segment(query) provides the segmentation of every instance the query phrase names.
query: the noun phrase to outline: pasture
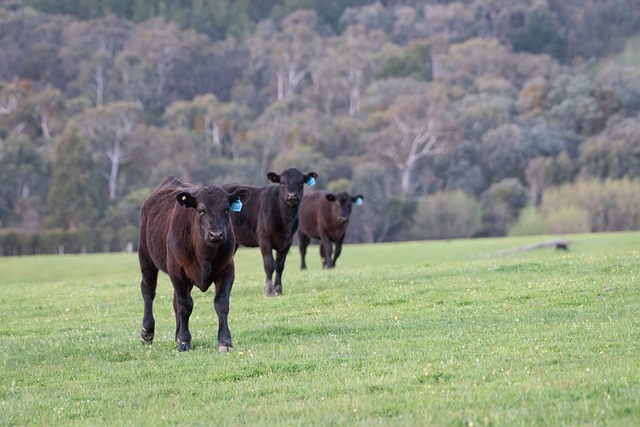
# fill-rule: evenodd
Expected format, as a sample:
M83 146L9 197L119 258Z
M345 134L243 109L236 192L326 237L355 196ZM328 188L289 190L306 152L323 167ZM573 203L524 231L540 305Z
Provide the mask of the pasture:
M155 306L156 334L153 346L141 346L139 335L143 308L139 287L140 278L136 254L117 254L0 258L0 326L2 365L0 372L0 425L264 425L525 426L570 425L627 426L640 424L640 233L572 235L568 252L548 248L499 256L496 252L546 240L549 236L345 246L335 271L322 271L317 246L310 246L307 256L308 271L300 272L298 248L292 246L283 277L284 297L263 298L264 275L258 249L240 249L236 257L236 276L228 319L236 352L218 355L216 342L217 322L210 291L204 294L195 289L191 327L194 351L178 354L173 338L172 288L166 275L161 274Z

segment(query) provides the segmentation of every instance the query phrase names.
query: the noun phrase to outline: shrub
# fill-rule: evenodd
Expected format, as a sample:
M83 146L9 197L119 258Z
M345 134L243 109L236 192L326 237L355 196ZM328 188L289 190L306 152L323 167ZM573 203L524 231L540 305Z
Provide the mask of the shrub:
M511 236L515 236L538 235L547 233L547 225L544 216L537 210L533 207L528 207L521 210L518 220L510 230L508 234Z
M582 208L574 206L565 206L548 214L546 220L548 233L553 234L565 234L589 232L590 226L589 212Z
M439 192L422 198L418 201L418 205L414 220L415 224L414 229L415 237L421 239L446 239L470 237L476 233L480 227L481 215L480 203L472 197L460 190L446 192Z

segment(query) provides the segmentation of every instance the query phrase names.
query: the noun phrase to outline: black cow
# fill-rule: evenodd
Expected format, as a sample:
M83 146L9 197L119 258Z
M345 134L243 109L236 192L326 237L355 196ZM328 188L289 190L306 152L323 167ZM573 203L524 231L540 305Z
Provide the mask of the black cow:
M175 340L178 344L178 351L191 350L191 336L188 325L193 306L191 291L194 285L204 292L215 282L214 306L219 320L218 337L218 351L223 352L232 351L232 342L227 320L229 308L229 298L234 279L234 263L233 256L236 244L233 229L230 224L229 209L238 209L251 193L247 189L239 188L230 194L215 186L204 188L183 182L170 175L160 186L149 195L142 206L138 253L142 276L141 291L144 302L144 314L142 324L141 339L144 344L151 344L154 337L155 321L153 315L153 303L156 293L158 270L168 273L174 288L173 304L176 322Z
M281 280L286 258L298 226L298 214L299 202L303 199L304 184L313 185L318 176L314 171L304 174L295 168L289 168L279 175L273 172L267 173L267 178L278 185L269 185L261 187L243 186L251 191L252 197L242 211L231 215L233 225L235 232L237 244L249 247L260 247L262 255L266 278L264 292L265 296L282 295L282 280ZM241 187L240 184L226 184L222 186L226 191L231 192ZM276 273L275 284L272 280L274 269ZM273 255L272 250L276 251L275 261Z
M353 204L361 205L364 199L363 195L352 196L345 192L333 193L322 191L315 191L305 195L300 206L300 223L298 234L300 243L301 269L306 269L305 254L311 238L320 239L320 253L324 269L335 267L335 263L341 252ZM335 253L332 258L332 242L335 242Z

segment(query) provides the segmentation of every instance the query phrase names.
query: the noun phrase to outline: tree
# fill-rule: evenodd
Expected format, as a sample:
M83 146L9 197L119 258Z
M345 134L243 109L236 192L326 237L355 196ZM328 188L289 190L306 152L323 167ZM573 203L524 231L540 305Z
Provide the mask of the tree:
M382 164L374 162L358 163L355 168L352 183L352 188L365 196L366 201L360 214L361 221L354 221L350 226L352 236L361 236L361 241L372 243L377 242L407 239L415 209L415 203L399 196L390 190L389 175Z
M96 164L104 164L108 188L108 200L115 201L121 196L120 189L122 177L120 173L122 165L130 161L130 156L135 145L135 141L128 139L142 115L142 108L140 104L128 102L116 102L103 106L99 106L86 111L81 118L81 125L89 137L93 139L95 146Z
M366 33L362 27L349 27L342 35L328 39L325 54L320 57L312 70L312 75L314 86L314 92L319 99L320 108L326 115L335 114L333 110L345 111L349 117L356 117L361 111L361 96L364 89L374 77L377 69L385 54L384 50L396 50L386 44L386 36L381 33Z
M239 154L235 138L236 131L243 114L243 109L235 103L231 102L226 103L220 102L214 94L210 93L198 96L191 101L177 101L170 105L164 116L167 121L178 127L183 127L206 137L204 159L208 160L214 156L218 158L225 156L237 159Z
M633 178L640 176L640 115L632 118L614 117L609 120L604 131L593 137L586 140L580 147L579 163L582 176L604 179L608 178L619 179L624 177Z
M560 35L556 25L551 16L548 10L542 8L531 11L527 16L524 27L519 30L512 35L511 40L515 51L526 51L534 53L547 53L561 61L565 60L566 50L566 44Z
M536 150L531 140L523 128L515 124L505 124L495 129L492 129L483 136L480 148L480 153L482 160L482 164L485 174L495 182L501 181L507 178L516 178L524 183L524 172L529 162L536 154Z
M527 197L526 190L518 180L514 178L507 178L500 182L494 184L486 191L481 200L482 206L482 223L479 235L482 236L494 237L506 235L508 231L518 218L519 212L527 203Z
M27 210L36 210L32 213L38 214L42 207L39 202L41 197L45 193L49 169L49 163L36 141L25 135L11 134L4 140L0 139L0 178L2 182L0 189L0 223L4 226L12 225L17 226L22 225L22 219ZM37 223L28 228L36 228L40 225Z
M401 195L408 195L414 188L413 176L421 161L428 156L433 156L443 152L444 147L448 140L447 132L449 131L446 114L447 99L441 91L433 89L426 93L398 99L385 113L385 127L376 133L373 139L373 144L378 154L388 161L399 174L399 191Z
M276 89L276 100L291 98L305 79L309 76L322 51L322 40L315 30L317 21L316 13L312 11L299 10L284 18L279 29L270 22L265 22L258 26L255 36L250 40L252 61L256 69L266 68L271 76L275 77Z
M605 123L606 119L595 98L595 87L592 81L585 75L564 73L557 76L552 82L548 97L549 108L548 112L549 120L562 128L580 135L590 136L601 130Z
M112 16L93 20L74 22L65 29L65 37L67 41L62 49L61 56L63 63L69 68L66 74L70 77L69 87L73 92L87 97L93 101L95 105L102 105L113 100L114 93L110 89L110 71L119 55L131 41L134 34L134 28L131 23Z
M51 184L47 196L47 203L51 221L55 226L59 226L66 230L75 230L89 227L97 216L95 186L91 185L94 180L93 170L94 166L91 156L91 146L83 134L78 124L74 119L70 119L67 123L62 134L55 142Z

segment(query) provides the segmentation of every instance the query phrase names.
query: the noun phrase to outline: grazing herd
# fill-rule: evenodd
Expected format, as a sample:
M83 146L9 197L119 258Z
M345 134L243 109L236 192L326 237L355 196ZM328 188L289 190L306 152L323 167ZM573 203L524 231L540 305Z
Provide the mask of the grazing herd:
M294 167L279 174L270 171L266 176L272 184L260 187L232 183L219 186L199 187L170 176L148 196L141 209L138 252L142 276L141 291L144 304L141 337L142 344L151 344L154 338L155 324L152 305L156 294L158 272L162 270L169 276L174 288L173 305L176 323L175 338L179 351L191 350L191 335L189 329L189 319L194 306L191 292L194 286L204 292L215 284L214 307L218 317L218 352L227 352L233 349L228 323L229 299L235 275L234 254L239 246L260 247L265 274L264 296L283 295L282 276L286 258L297 231L302 259L301 269L306 269L305 258L306 250L312 238L320 240L320 252L323 268L333 268L341 251L353 205L361 205L364 199L362 195L352 196L345 192L312 191L304 195L304 185L313 186L319 176L314 172L303 173Z

